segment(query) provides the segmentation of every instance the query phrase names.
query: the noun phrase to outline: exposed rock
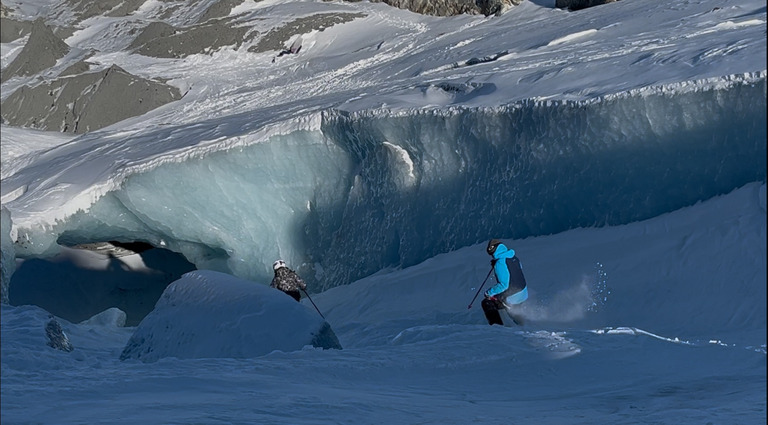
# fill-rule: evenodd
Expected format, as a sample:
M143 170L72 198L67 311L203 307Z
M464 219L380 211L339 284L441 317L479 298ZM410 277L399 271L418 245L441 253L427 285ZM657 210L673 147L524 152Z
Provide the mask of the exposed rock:
M159 58L183 58L193 54L208 53L225 46L239 47L243 42L250 28L242 27L236 27L227 20L213 20L202 24L186 28L176 28L166 23L156 22L149 25L136 38L129 47L139 54Z
M73 75L77 75L85 73L90 70L90 63L85 60L81 60L65 69L59 76L61 77Z
M53 32L60 40L65 40L74 34L77 28L69 26L50 26Z
M166 38L176 34L177 30L171 25L164 22L156 21L157 22L152 22L146 26L132 42L128 47L130 49L137 49L156 40Z
M13 9L12 9L1 2L0 3L0 16L5 17L9 16Z
M566 8L572 11L583 9L604 4L613 2L619 0L556 0L555 6L558 8Z
M22 50L12 63L4 69L0 80L4 82L14 76L26 76L36 74L51 67L56 64L57 60L65 56L70 50L68 45L55 35L42 19L38 19L32 24L30 37Z
M146 0L101 0L97 1L87 0L68 0L66 1L78 15L78 20L81 21L96 16L101 16L120 17L129 15L138 9Z
M25 36L30 33L32 26L32 21L17 21L3 16L0 20L0 42L7 43L14 41Z
M521 4L523 0L475 0L476 5L479 9L480 13L486 16L495 15L499 15L511 7Z
M74 349L67 336L64 332L59 322L53 316L49 316L50 320L46 325L45 330L48 341L47 345L55 349L70 352L74 350Z
M314 333L312 338L309 344L315 347L326 349L342 349L341 345L337 337L333 331L329 323L324 321L319 330Z
M391 6L409 10L416 13L440 16L452 16L460 14L482 14L487 16L500 14L510 7L519 5L524 0L370 0L373 2L382 2Z
M170 3L167 6L162 8L162 10L157 17L159 19L164 20L172 18L176 14L182 9L182 3ZM165 3L168 3L164 0L162 1Z
M328 349L342 349L339 341L328 323L312 308L297 302L283 293L266 285L244 280L222 273L205 270L199 270L186 274L180 279L168 286L153 310L139 325L120 356L121 360L136 359L146 362L153 362L165 357L188 358L250 358L265 355L276 350L285 352L299 350L306 346Z
M496 61L496 60L509 54L509 51L503 51L494 54L482 57L473 57L469 59L462 63L455 64L455 67L469 66Z
M220 18L228 16L232 9L237 6L243 3L246 0L219 0L208 8L198 21L198 22L202 23L212 19Z
M63 71L59 75L59 77L78 75L86 73L90 70L94 63L88 62L88 59L92 57L97 52L92 50L91 52L86 55L79 61L69 66Z
M110 10L106 15L110 17L121 17L130 15L134 12L146 2L146 0L119 0L120 2L117 6ZM83 0L83 2L88 2L87 0ZM90 3L97 3L95 2L89 2Z
M134 116L138 116L158 107L181 98L179 89L166 84L132 75L115 65L108 69L98 72L84 74L74 77L63 77L34 87L24 86L17 90L2 102L2 117L9 125L35 128L45 130L75 133L83 133L96 130Z
M356 13L336 13L332 14L318 14L305 17L299 18L281 27L274 28L264 35L256 45L250 47L247 51L258 53L275 50L281 51L286 48L285 44L289 39L295 35L308 33L315 30L322 31L326 28L365 16L364 14Z
M463 103L480 96L488 95L496 91L496 85L492 83L484 83L470 82L466 83L450 82L435 82L429 84L423 85L419 87L425 94L433 90L437 89L441 90L451 99L451 103Z

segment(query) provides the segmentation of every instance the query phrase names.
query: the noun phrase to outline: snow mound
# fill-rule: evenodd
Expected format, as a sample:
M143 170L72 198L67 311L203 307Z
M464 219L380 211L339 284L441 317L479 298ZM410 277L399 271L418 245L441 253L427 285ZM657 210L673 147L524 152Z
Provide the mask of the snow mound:
M151 363L165 357L188 358L249 358L264 355L276 350L285 352L299 350L308 345L325 349L342 349L336 336L327 322L312 308L297 302L276 289L222 273L206 270L199 270L184 274L182 278L169 285L153 310L139 325L120 356L121 360L136 359Z
M112 307L80 323L81 325L96 326L105 326L124 327L125 325L127 316L125 312L116 307Z

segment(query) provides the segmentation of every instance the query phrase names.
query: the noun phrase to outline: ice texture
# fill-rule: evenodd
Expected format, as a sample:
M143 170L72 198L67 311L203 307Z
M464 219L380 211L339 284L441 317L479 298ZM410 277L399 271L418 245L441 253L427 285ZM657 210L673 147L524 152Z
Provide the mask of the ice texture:
M8 304L9 296L8 292L10 284L10 280L15 270L15 252L12 234L12 222L10 213L7 208L3 207L0 210L0 238L1 242L0 273L0 303Z
M270 137L266 142L232 148L161 165L127 177L118 189L108 193L86 212L77 213L51 231L72 243L96 240L143 240L184 254L197 267L222 271L265 283L272 279L271 263L280 257L303 275L314 291L345 284L388 267L409 267L435 255L492 238L516 238L557 233L571 228L623 224L656 216L766 178L766 84L764 74L717 80L717 84L683 85L638 90L589 101L527 101L496 108L456 108L399 112L376 110L354 113L332 110L324 113L318 127Z

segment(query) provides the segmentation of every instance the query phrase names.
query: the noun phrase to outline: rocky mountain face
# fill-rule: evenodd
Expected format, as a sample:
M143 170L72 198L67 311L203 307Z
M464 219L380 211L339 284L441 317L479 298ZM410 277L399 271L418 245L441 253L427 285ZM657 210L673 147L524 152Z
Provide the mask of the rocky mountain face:
M44 130L74 133L78 134L96 130L134 116L140 115L165 104L180 99L181 95L178 89L163 83L135 76L115 65L105 70L68 77L61 77L32 86L23 86L11 94L2 104L2 117L9 125L34 128Z
M182 97L178 89L165 83L164 76L137 76L115 65L90 63L88 59L101 51L97 45L83 48L68 45L65 41L77 31L87 28L86 20L99 16L131 18L139 8L146 5L146 0L107 0L96 2L85 0L63 0L46 6L46 17L34 21L24 20L11 4L0 4L2 24L2 43L23 43L23 47L2 70L1 80L3 85L2 117L4 124L53 131L82 133L96 130L128 118L138 116ZM324 29L362 17L360 13L333 13L304 16L266 28L259 24L260 19L250 20L231 13L234 8L249 0L222 0L212 3L199 0L180 2L162 0L152 5L155 9L152 19L130 18L109 28L113 35L133 35L133 40L122 49L128 53L157 58L178 59L197 54L210 54L226 47L237 49L245 44L248 52L260 53L272 51L283 53L286 44L297 35ZM373 0L417 13L440 16L467 14L497 15L524 0Z
M513 6L519 5L524 0L371 0L375 2L379 1L389 5L421 14L441 16L451 16L461 14L482 14L486 16L499 14Z
M4 82L14 76L27 76L37 74L55 65L57 61L65 56L70 50L69 46L59 38L55 36L51 29L44 23L42 19L38 19L31 24L29 39L19 55L3 70L0 81Z

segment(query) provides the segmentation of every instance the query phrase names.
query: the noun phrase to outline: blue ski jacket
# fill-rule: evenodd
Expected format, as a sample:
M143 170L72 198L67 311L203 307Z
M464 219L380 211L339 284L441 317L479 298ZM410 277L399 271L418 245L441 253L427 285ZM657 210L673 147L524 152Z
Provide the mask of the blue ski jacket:
M501 298L505 298L523 291L527 291L527 287L518 258L515 255L515 251L506 247L504 244L499 244L493 254L495 262L494 267L495 276L498 283L485 292L486 297L496 296L502 294Z

